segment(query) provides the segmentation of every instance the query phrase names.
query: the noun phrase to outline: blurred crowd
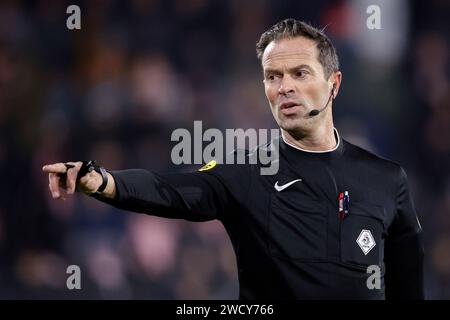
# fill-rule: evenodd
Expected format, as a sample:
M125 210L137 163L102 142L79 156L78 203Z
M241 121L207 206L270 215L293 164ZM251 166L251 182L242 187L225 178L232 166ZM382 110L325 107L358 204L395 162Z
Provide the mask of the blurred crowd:
M213 0L0 1L0 298L62 299L235 299L238 294L236 264L230 242L222 226L217 221L194 223L125 212L78 194L63 201L51 200L47 177L41 170L43 164L71 160L94 159L109 169L144 168L158 172L191 171L199 167L191 165L174 166L171 161L171 132L178 128L193 129L193 120L202 120L204 128L277 128L264 97L261 68L255 54L255 44L261 33L278 21L290 17L303 20L324 28L337 48L343 74L343 85L333 107L336 127L345 139L401 164L406 170L425 237L426 263L426 294L429 299L450 299L450 123L448 1L366 0L327 1ZM366 7L376 3L381 7L382 30L369 30L366 26ZM66 7L77 3L81 9L81 30L67 30ZM67 290L68 265L79 265L82 275L82 290Z

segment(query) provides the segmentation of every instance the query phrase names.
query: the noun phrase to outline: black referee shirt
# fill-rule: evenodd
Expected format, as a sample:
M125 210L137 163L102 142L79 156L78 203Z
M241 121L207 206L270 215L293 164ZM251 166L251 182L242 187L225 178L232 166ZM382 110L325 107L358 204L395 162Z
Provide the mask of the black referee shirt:
M424 299L423 278L423 254L422 231L416 215L405 172L398 164L375 155L340 138L336 130L337 148L328 152L308 152L288 144L279 136L279 172L274 175L261 175L260 164L220 164L206 171L187 173L160 174L140 169L111 171L117 187L115 200L96 198L121 209L169 218L180 218L192 221L206 221L216 219L222 222L232 242L237 259L240 290L239 299ZM350 196L348 215L339 217L339 194L346 191ZM368 266L378 266L380 289L368 286L368 279L374 270ZM246 157L257 156L254 151Z

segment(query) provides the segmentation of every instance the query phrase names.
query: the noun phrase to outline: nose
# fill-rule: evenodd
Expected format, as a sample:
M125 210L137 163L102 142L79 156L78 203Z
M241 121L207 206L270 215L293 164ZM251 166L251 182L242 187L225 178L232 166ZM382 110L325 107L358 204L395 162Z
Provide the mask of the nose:
M284 76L280 82L278 93L281 95L287 95L291 94L295 92L295 87L293 81L290 76L286 75L288 76Z

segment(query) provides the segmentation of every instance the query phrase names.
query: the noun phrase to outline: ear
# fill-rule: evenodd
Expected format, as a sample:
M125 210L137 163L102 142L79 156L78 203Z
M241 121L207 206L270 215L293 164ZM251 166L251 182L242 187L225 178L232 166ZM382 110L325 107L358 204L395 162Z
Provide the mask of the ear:
M335 99L339 91L340 86L342 81L342 74L340 71L336 71L331 75L329 80L330 84L332 87L332 91L333 99Z

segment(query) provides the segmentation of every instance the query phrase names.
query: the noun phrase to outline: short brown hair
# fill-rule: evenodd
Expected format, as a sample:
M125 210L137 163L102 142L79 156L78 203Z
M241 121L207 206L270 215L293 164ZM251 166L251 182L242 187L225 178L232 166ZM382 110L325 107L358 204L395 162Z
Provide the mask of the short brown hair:
M327 80L332 73L339 70L339 62L336 50L331 41L325 34L324 32L316 28L305 22L293 19L286 19L279 22L263 33L256 45L256 50L257 56L261 61L265 48L273 41L286 38L292 38L301 36L315 41L319 52L319 56L318 59L324 70L324 74Z

